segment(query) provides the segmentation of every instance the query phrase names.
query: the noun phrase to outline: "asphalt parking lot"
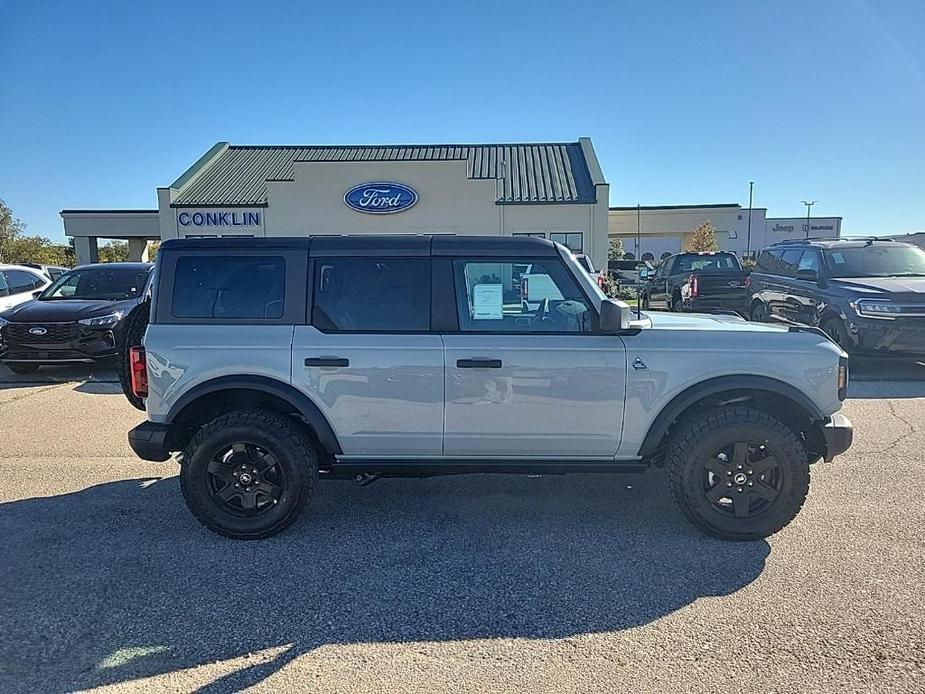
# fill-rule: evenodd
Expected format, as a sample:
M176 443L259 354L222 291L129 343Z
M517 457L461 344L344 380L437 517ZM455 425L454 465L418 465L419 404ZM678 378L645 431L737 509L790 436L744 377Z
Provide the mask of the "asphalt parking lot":
M344 481L320 484L313 507L287 534L262 542L238 543L209 533L192 519L180 497L175 463L151 464L134 459L125 432L144 417L125 401L110 371L56 370L22 378L0 370L0 691L147 690L368 692L621 691L925 692L925 429L925 380L921 367L873 364L856 370L845 410L857 428L854 448L834 463L814 466L811 493L798 520L768 542L726 543L706 538L687 525L672 504L660 474L632 476L458 477L378 482L363 489Z

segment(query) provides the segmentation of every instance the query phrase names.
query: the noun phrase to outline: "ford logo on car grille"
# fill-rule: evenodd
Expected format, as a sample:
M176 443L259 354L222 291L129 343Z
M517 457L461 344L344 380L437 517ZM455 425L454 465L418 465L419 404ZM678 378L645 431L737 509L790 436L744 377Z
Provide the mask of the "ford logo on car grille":
M39 336L45 335L48 330L43 327L34 327L28 330L29 334Z
M415 205L418 199L418 194L411 188L402 184L391 182L367 182L356 186L347 191L344 196L344 201L347 206L359 212L374 214L386 214L404 211Z
M738 287L742 285L743 284L739 281L734 280L728 282L728 286L733 287Z

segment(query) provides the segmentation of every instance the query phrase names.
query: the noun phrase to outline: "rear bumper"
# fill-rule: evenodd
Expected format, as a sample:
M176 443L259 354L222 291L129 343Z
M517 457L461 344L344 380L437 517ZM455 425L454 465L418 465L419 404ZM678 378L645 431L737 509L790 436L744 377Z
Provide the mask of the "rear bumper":
M821 431L826 447L824 458L826 462L830 461L836 456L848 450L852 443L853 439L853 426L850 420L844 415L840 413L835 413L830 417L828 422L821 426Z
M167 443L169 426L146 421L131 429L128 434L128 440L131 447L138 457L144 460L156 462L162 462L171 458Z

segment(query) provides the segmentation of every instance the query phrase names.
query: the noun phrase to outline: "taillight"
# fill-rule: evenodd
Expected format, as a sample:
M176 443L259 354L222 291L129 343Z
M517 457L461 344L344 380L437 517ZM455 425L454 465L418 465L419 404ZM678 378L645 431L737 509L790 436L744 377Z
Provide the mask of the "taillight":
M697 275L691 275L689 279L690 291L690 297L697 297L699 293L699 279Z
M521 299L525 301L528 297L528 277L523 277L521 281Z
M597 280L598 284L601 289L605 289L606 285L606 280L603 273L601 273L600 275L599 273Z
M747 275L744 279L743 284L747 290L750 286L750 276Z
M129 358L131 382L131 389L134 395L139 398L145 398L148 394L148 386L145 348L142 346L132 346L129 351Z

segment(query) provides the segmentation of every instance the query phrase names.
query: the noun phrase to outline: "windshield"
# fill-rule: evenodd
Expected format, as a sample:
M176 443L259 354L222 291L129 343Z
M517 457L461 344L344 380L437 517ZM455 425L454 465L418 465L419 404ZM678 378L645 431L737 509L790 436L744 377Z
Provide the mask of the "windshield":
M915 246L894 245L870 245L861 247L826 250L824 254L829 276L835 278L885 277L906 276L925 276L925 251Z
M137 298L141 295L150 269L124 268L98 268L77 269L59 277L38 299L45 301L71 299L116 301Z

